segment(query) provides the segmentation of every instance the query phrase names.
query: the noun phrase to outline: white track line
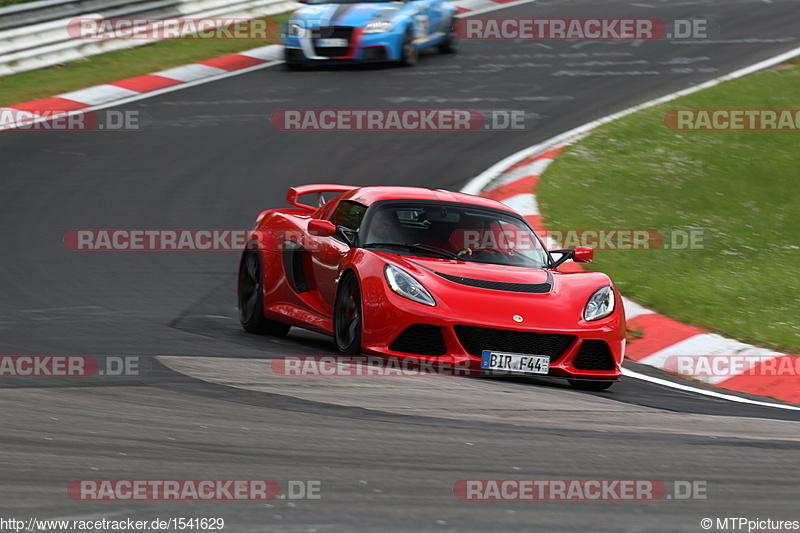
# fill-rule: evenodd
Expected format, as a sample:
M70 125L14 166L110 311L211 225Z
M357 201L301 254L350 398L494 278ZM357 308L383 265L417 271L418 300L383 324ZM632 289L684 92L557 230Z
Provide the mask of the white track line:
M760 401L698 388L673 382L666 380L645 375L623 367L622 372L624 376L680 390L699 394L717 398L735 402L796 411L800 411L800 407L787 404L780 404Z
M478 194L494 179L502 174L507 168L524 159L544 152L554 147L574 141L589 134L595 128L641 110L655 106L714 86L726 81L732 80L775 65L800 55L800 47L794 49L725 75L686 89L681 90L590 122L510 155L472 179L460 191L471 194ZM763 402L702 389L640 374L623 367L622 371L624 376L661 385L667 387L736 402L788 410L800 411L800 407L787 404Z
M58 117L72 116L113 107L121 106L130 103L172 92L267 68L273 67L284 63L284 60L268 59L268 63L261 64L232 71L223 72L203 78L191 80L180 84L138 94L101 104L33 119L30 123L37 124ZM498 4L477 10L458 14L455 16L461 18L516 6L537 1L535 0L518 0L504 4ZM251 54L252 50L234 53L264 59L270 56L282 57L282 45L276 44L258 48L259 54ZM161 72L151 73L147 75L159 75L165 72L177 71L198 66L205 67L197 62ZM0 132L17 129L16 126L0 128ZM53 97L65 97L62 93ZM273 46L275 50L264 50ZM207 69L207 73L214 72Z
M44 116L33 119L30 123L35 124L58 117L78 115L88 112L120 106L137 101L188 88L247 73L266 68L272 67L283 63L283 61L271 61L266 63L255 65L238 70L229 72L225 71L210 77L186 82L163 88L138 94L112 101L106 103L55 114L51 116ZM4 131L17 129L16 126L0 129L0 132ZM53 96L54 98L63 97L63 94ZM279 47L281 45L270 45ZM152 75L157 73L151 73L147 75Z
M725 75L686 89L681 90L590 122L510 155L469 181L461 191L470 194L477 194L506 168L521 160L558 145L588 134L593 129L638 111L658 105L714 86L723 82L739 78L757 71L765 69L800 55L800 47Z

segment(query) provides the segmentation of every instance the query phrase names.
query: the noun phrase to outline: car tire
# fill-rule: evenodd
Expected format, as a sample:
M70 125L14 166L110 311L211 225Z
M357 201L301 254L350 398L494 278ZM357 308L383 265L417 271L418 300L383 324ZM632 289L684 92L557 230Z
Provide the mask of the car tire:
M356 276L352 274L348 274L341 280L335 303L333 324L334 340L336 347L340 354L349 355L360 355L362 351L361 339L362 337L363 321L360 290Z
M452 54L457 53L460 45L460 39L455 31L454 23L451 22L449 31L444 42L437 46L440 53L447 54Z
M263 286L263 276L259 252L251 249L243 253L240 263L237 287L237 296L240 322L247 333L283 336L287 334L292 326L267 319L264 315Z
M579 390L590 391L602 391L607 389L611 387L614 383L614 381L608 380L599 380L595 381L587 380L568 380L569 384L574 388Z
M409 29L404 36L401 51L401 63L405 66L410 67L416 65L419 59L419 51L413 43L413 35Z
M284 70L289 71L298 71L304 69L304 63L296 60L290 60L289 56L288 49L284 48L283 56L284 62Z

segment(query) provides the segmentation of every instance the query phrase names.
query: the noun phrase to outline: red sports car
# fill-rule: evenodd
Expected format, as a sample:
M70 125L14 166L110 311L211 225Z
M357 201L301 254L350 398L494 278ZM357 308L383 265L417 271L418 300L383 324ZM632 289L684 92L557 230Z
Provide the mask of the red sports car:
M306 185L290 188L286 197L292 208L268 210L259 215L240 263L238 283L239 318L246 332L285 335L293 325L333 336L340 354L372 354L426 363L465 365L485 375L541 375L566 378L577 389L604 390L620 377L625 343L625 318L620 296L608 276L598 272L561 272L556 268L565 261L589 262L594 254L592 248L548 251L523 217L500 202L461 193L408 187L378 186ZM301 203L301 195L319 194L318 207ZM326 203L322 197L327 192L337 195Z

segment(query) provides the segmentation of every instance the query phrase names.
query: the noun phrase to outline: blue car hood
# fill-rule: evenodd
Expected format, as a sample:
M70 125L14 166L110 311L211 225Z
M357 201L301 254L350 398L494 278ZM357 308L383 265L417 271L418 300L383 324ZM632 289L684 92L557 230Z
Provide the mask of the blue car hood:
M355 27L362 27L372 20L391 20L403 4L399 3L374 3L366 2L354 4L322 4L305 6L294 13L291 18L292 22L303 21L305 27L327 26L331 25Z

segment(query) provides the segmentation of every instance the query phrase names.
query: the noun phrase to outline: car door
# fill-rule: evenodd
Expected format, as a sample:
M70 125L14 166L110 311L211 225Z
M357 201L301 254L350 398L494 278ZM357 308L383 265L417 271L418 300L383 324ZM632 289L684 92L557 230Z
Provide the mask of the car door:
M337 235L329 237L314 237L316 244L311 256L311 275L320 307L323 311L332 315L335 302L338 275L340 266L350 249L344 237ZM333 211L328 219L336 225L342 227L346 231L356 231L359 227L367 208L362 204L348 200L342 200Z

